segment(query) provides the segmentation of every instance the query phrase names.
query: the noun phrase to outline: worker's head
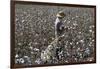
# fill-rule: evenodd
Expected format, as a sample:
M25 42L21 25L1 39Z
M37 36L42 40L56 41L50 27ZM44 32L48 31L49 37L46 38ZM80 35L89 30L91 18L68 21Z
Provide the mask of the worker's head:
M59 11L56 16L59 18L64 18L66 16L64 12L63 11Z

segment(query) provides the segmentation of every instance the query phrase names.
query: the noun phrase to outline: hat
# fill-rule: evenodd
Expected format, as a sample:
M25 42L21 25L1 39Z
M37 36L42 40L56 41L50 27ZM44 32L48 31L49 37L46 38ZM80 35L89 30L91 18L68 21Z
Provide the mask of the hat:
M59 11L61 12L58 12L56 16L59 17L65 17L66 16L63 11Z

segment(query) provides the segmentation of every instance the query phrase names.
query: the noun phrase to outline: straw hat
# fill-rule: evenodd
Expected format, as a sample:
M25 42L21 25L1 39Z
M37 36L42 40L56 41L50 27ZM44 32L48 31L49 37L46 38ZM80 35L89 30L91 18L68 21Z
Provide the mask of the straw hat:
M62 17L62 18L66 16L63 11L59 11L61 12L58 12L56 16L58 17Z

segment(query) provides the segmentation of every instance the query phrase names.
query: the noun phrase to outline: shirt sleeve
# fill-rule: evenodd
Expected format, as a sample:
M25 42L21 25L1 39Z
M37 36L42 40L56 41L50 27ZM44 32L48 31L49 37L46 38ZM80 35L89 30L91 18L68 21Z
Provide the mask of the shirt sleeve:
M62 22L58 22L56 26L57 31L62 31L64 26Z

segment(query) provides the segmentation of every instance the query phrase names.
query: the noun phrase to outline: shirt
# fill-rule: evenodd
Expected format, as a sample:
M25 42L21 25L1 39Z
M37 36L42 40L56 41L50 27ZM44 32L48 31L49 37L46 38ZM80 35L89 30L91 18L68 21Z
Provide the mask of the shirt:
M55 32L59 33L62 32L62 31L64 27L63 22L62 24L62 19L56 18L55 25Z

